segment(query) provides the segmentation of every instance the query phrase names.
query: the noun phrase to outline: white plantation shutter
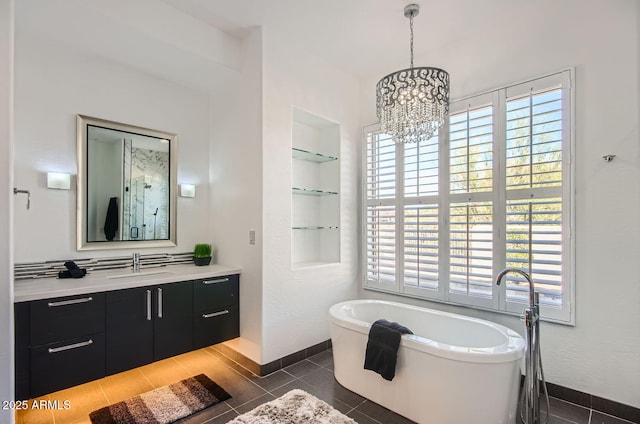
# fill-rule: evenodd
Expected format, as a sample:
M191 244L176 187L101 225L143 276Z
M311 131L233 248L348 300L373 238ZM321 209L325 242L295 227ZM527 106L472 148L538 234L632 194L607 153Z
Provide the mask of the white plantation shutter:
M549 315L562 315L563 304L567 304L563 282L568 272L568 261L563 261L566 251L566 240L569 230L564 220L569 199L565 199L565 180L568 184L565 152L567 127L566 110L567 99L563 98L567 91L561 79L556 79L553 84L549 83L545 87L524 85L513 90L512 97L507 92L506 107L506 242L505 258L507 266L520 268L530 274L540 295L540 305L549 309ZM518 310L529 301L529 290L527 282L515 275L505 277L507 309Z
M508 190L527 188L560 187L562 183L562 90L558 88L552 90L507 100L506 110L506 186Z
M420 289L438 290L438 269L439 265L438 228L438 204L433 205L406 205L404 211L404 285Z
M449 292L455 295L461 295L465 297L455 299L461 303L484 303L479 298L491 299L493 295L494 276L493 265L493 209L490 202L471 202L460 204L450 204L450 253Z
M521 314L529 299L528 284L517 275L508 275L500 286L495 284L495 275L506 266L530 272L540 295L542 319L573 323L572 242L571 238L572 196L571 136L572 74L570 70L451 103L448 124L440 136L414 144L395 144L390 137L374 129L367 133L365 191L366 288L396 292L405 295L511 313Z
M493 243L493 195L494 185L493 178L494 156L494 106L486 103L493 99L489 96L482 96L472 102L463 102L453 105L454 112L450 114L448 147L449 153L449 279L449 299L458 303L487 307L493 307L493 277L495 273L493 267L494 248Z
M560 198L555 199L519 200L508 201L506 211L507 220L506 253L507 266L523 269L531 275L536 285L536 289L540 294L540 304L546 306L561 307L562 303L562 202ZM507 301L529 303L528 284L524 279L516 275L505 277L507 283L506 288Z
M493 107L489 105L475 109L468 109L461 113L451 114L450 119L449 142L450 172L450 193L459 193L493 191Z
M404 198L416 198L408 201L417 202L419 197L428 196L438 196L439 163L438 144L438 134L428 140L419 143L415 143L404 145ZM437 203L437 198L431 200Z
M368 206L367 209L367 280L385 285L396 285L396 256L395 258L396 246L395 237L396 225L395 208L387 206Z
M383 289L392 289L397 286L396 268L396 210L395 206L396 184L396 146L389 136L378 134L369 134L366 145L366 242L366 262L367 266L366 279L370 285Z
M404 276L403 280L405 292L419 293L424 289L435 291L439 289L438 282L439 252L438 244L439 230L438 198L439 176L439 138L437 133L431 139L418 143L403 145L404 205L403 240L404 240L403 261Z
M369 135L367 143L367 150L366 154L367 166L366 185L367 199L374 201L378 199L391 199L395 198L396 190L396 181L395 144L390 137L383 134Z

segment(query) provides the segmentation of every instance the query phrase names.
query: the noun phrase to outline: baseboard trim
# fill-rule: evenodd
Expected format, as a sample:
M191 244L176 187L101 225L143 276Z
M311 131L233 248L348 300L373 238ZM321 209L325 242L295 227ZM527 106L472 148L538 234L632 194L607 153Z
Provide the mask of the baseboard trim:
M633 423L640 423L640 409L631 406L576 390L552 383L546 381L548 396L564 401L589 409L629 421ZM521 389L524 382L524 376L521 376ZM544 390L540 381L540 391Z
M557 384L546 382L549 396L609 415L635 423L640 423L640 409L624 404L572 389ZM253 374L262 377L294 364L331 348L331 341L330 339L265 364L259 364L227 346L223 343L211 346L216 350L249 371Z
M262 377L315 355L331 348L331 341L330 339L301 350L266 364L259 364L246 357L223 343L211 346L216 350L249 371L255 375Z
M547 382L547 388L549 396L569 402L609 415L629 421L633 423L640 423L640 408L638 408L576 390L555 384Z

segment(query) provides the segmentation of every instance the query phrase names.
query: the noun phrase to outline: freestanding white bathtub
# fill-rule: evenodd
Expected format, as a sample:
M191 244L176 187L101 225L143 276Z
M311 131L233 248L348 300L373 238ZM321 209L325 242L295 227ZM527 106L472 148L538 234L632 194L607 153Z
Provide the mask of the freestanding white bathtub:
M520 359L524 354L525 342L520 335L504 326L487 321L389 301L356 300L336 304L330 308L332 345L335 377L340 384L368 399L421 424L513 424L516 418L520 373ZM400 323L413 331L414 335L402 335L395 376L392 381L385 380L378 374L363 367L369 330L373 322L382 318Z

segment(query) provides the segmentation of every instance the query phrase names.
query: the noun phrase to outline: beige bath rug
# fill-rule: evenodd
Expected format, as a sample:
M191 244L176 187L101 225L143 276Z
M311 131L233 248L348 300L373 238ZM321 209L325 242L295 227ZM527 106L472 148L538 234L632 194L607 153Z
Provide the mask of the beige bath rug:
M342 414L329 405L306 392L298 389L294 389L277 399L263 404L248 412L237 417L226 424L357 424L354 420Z
M91 413L90 417L92 424L168 424L208 407L230 398L227 392L203 374L202 374L150 391L121 402L102 408Z

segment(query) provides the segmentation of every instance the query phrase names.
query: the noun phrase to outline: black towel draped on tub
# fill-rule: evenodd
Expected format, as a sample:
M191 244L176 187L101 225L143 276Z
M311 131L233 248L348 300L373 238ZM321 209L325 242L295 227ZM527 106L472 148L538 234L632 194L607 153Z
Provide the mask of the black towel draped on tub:
M395 322L390 322L384 319L380 319L373 323L369 332L369 336L366 348L364 369L371 370L379 374L385 379L390 381L394 378L397 358L397 354L402 334L413 334L411 330Z

